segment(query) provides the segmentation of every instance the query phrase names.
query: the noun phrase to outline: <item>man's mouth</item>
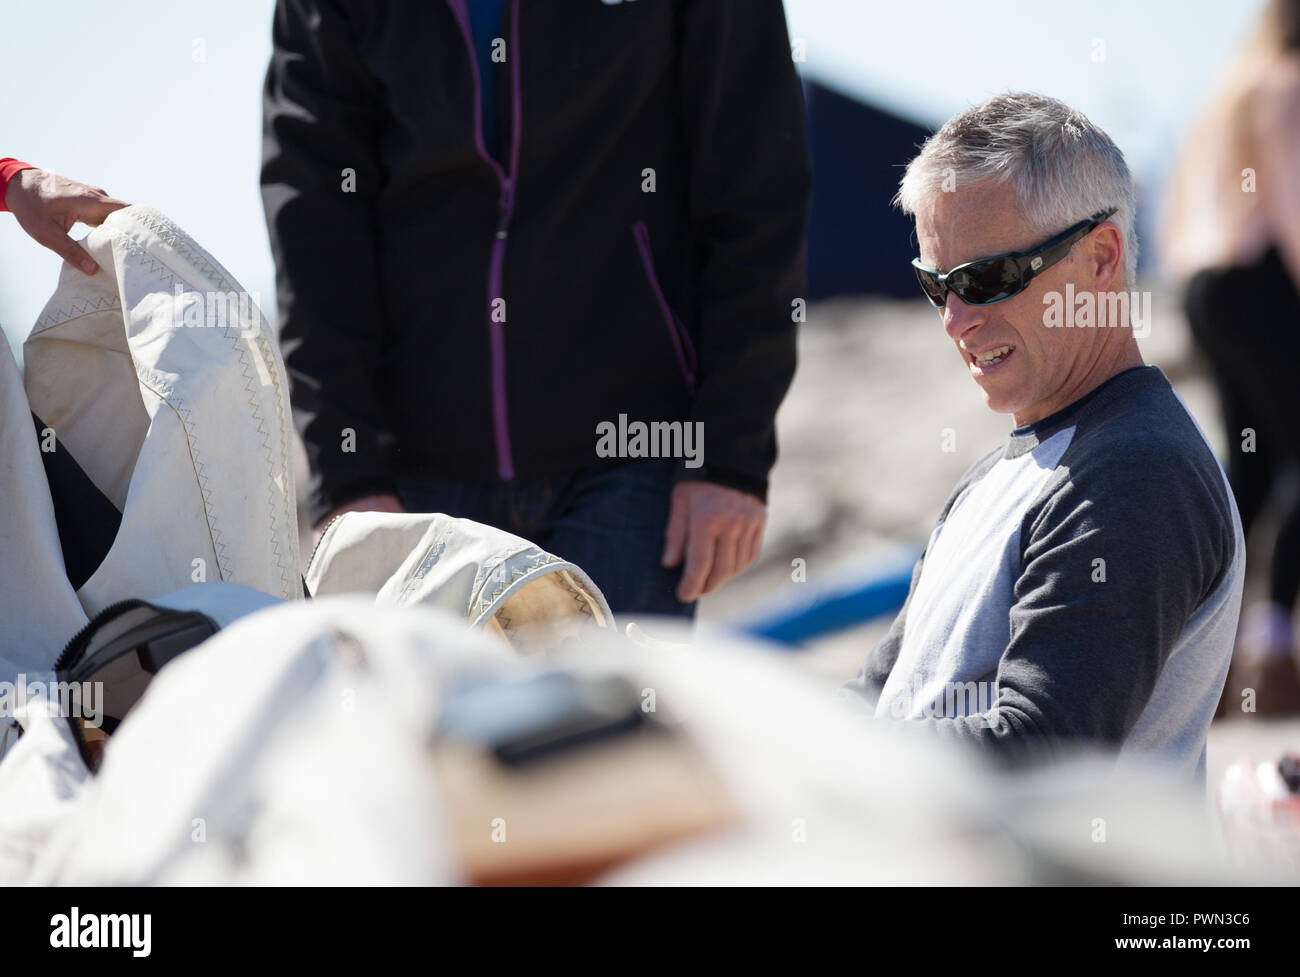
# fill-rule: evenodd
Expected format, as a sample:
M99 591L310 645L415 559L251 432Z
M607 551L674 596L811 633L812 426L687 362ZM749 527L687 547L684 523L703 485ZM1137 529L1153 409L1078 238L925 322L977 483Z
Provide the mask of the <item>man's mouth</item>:
M987 372L1005 362L1016 351L1014 346L1005 345L991 348L977 353L968 353L969 361L976 370L981 373Z

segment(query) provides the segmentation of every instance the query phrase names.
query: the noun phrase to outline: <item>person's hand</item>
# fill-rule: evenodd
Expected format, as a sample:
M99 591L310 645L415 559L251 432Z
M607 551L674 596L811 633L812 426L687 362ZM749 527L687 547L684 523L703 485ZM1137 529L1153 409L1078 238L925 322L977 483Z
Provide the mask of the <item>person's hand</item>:
M83 248L67 234L76 222L97 227L109 214L128 205L107 195L104 190L88 186L40 169L27 169L15 174L10 180L5 195L5 203L24 231L36 241L88 275L93 275L99 270L98 265Z
M685 556L685 567L677 591L678 600L688 603L716 590L728 579L748 568L759 555L767 508L757 497L727 487L706 482L683 481L674 484L662 562L665 567L679 566Z
M315 526L315 541L318 542L326 527L335 517L350 512L373 512L402 513L406 511L399 499L394 494L377 494L363 497L336 508L323 517Z

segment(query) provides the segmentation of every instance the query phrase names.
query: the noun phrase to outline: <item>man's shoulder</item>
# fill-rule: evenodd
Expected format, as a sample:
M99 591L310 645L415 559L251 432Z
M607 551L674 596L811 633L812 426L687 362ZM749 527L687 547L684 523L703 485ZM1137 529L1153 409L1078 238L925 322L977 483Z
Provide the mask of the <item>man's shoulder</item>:
M1060 466L1075 473L1119 477L1126 482L1139 477L1144 480L1205 481L1222 488L1222 470L1198 425L1169 384L1159 374L1157 382L1146 382L1080 412L1070 444L1060 459Z
M1097 506L1096 521L1113 528L1126 527L1134 533L1159 532L1171 524L1214 537L1230 552L1237 522L1234 503L1223 470L1193 417L1160 373L1133 388L1090 412L1085 408L1077 419L1071 441L1059 460L1054 477L1040 500L1044 509L1056 507L1062 513L1083 506Z
M1110 560L1144 567L1149 580L1187 588L1190 608L1196 607L1230 577L1240 576L1244 543L1236 506L1223 471L1199 426L1162 374L1155 370L1108 404L1100 403L1090 417L1086 409L1074 421L1074 433L1048 485L1027 512L1024 539L1030 546L1054 546L1066 538L1092 541L1088 545L1111 554Z

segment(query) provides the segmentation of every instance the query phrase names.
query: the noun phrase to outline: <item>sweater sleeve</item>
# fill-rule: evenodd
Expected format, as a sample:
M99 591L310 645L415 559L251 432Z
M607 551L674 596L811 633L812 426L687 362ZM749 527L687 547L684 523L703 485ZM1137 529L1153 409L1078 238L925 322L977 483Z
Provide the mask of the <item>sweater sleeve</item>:
M5 198L10 180L19 172L23 170L37 168L31 164L23 162L13 158L0 158L0 212L8 211Z
M1212 486L1169 446L1133 443L1093 454L1090 461L1073 467L1064 458L1056 476L1026 513L1021 527L1021 568L1009 613L1010 639L996 672L991 709L963 717L918 719L944 738L969 741L991 748L1004 760L1048 752L1082 741L1105 746L1119 745L1135 725L1189 617L1218 586L1232 562L1236 537L1220 503L1221 486Z

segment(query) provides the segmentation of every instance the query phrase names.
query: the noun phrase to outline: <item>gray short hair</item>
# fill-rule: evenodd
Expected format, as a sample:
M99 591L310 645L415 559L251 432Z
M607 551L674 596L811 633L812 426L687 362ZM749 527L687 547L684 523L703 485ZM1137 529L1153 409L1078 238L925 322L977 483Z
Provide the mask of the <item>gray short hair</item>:
M1126 287L1134 288L1138 247L1134 221L1136 198L1132 179L1123 155L1111 138L1081 113L1058 100L1031 93L1006 93L989 99L952 117L924 143L918 155L909 162L893 202L909 215L915 215L919 206L937 192L991 179L1011 185L1025 221L1046 238L1098 212L1118 208L1111 218L1119 227L1124 240Z

